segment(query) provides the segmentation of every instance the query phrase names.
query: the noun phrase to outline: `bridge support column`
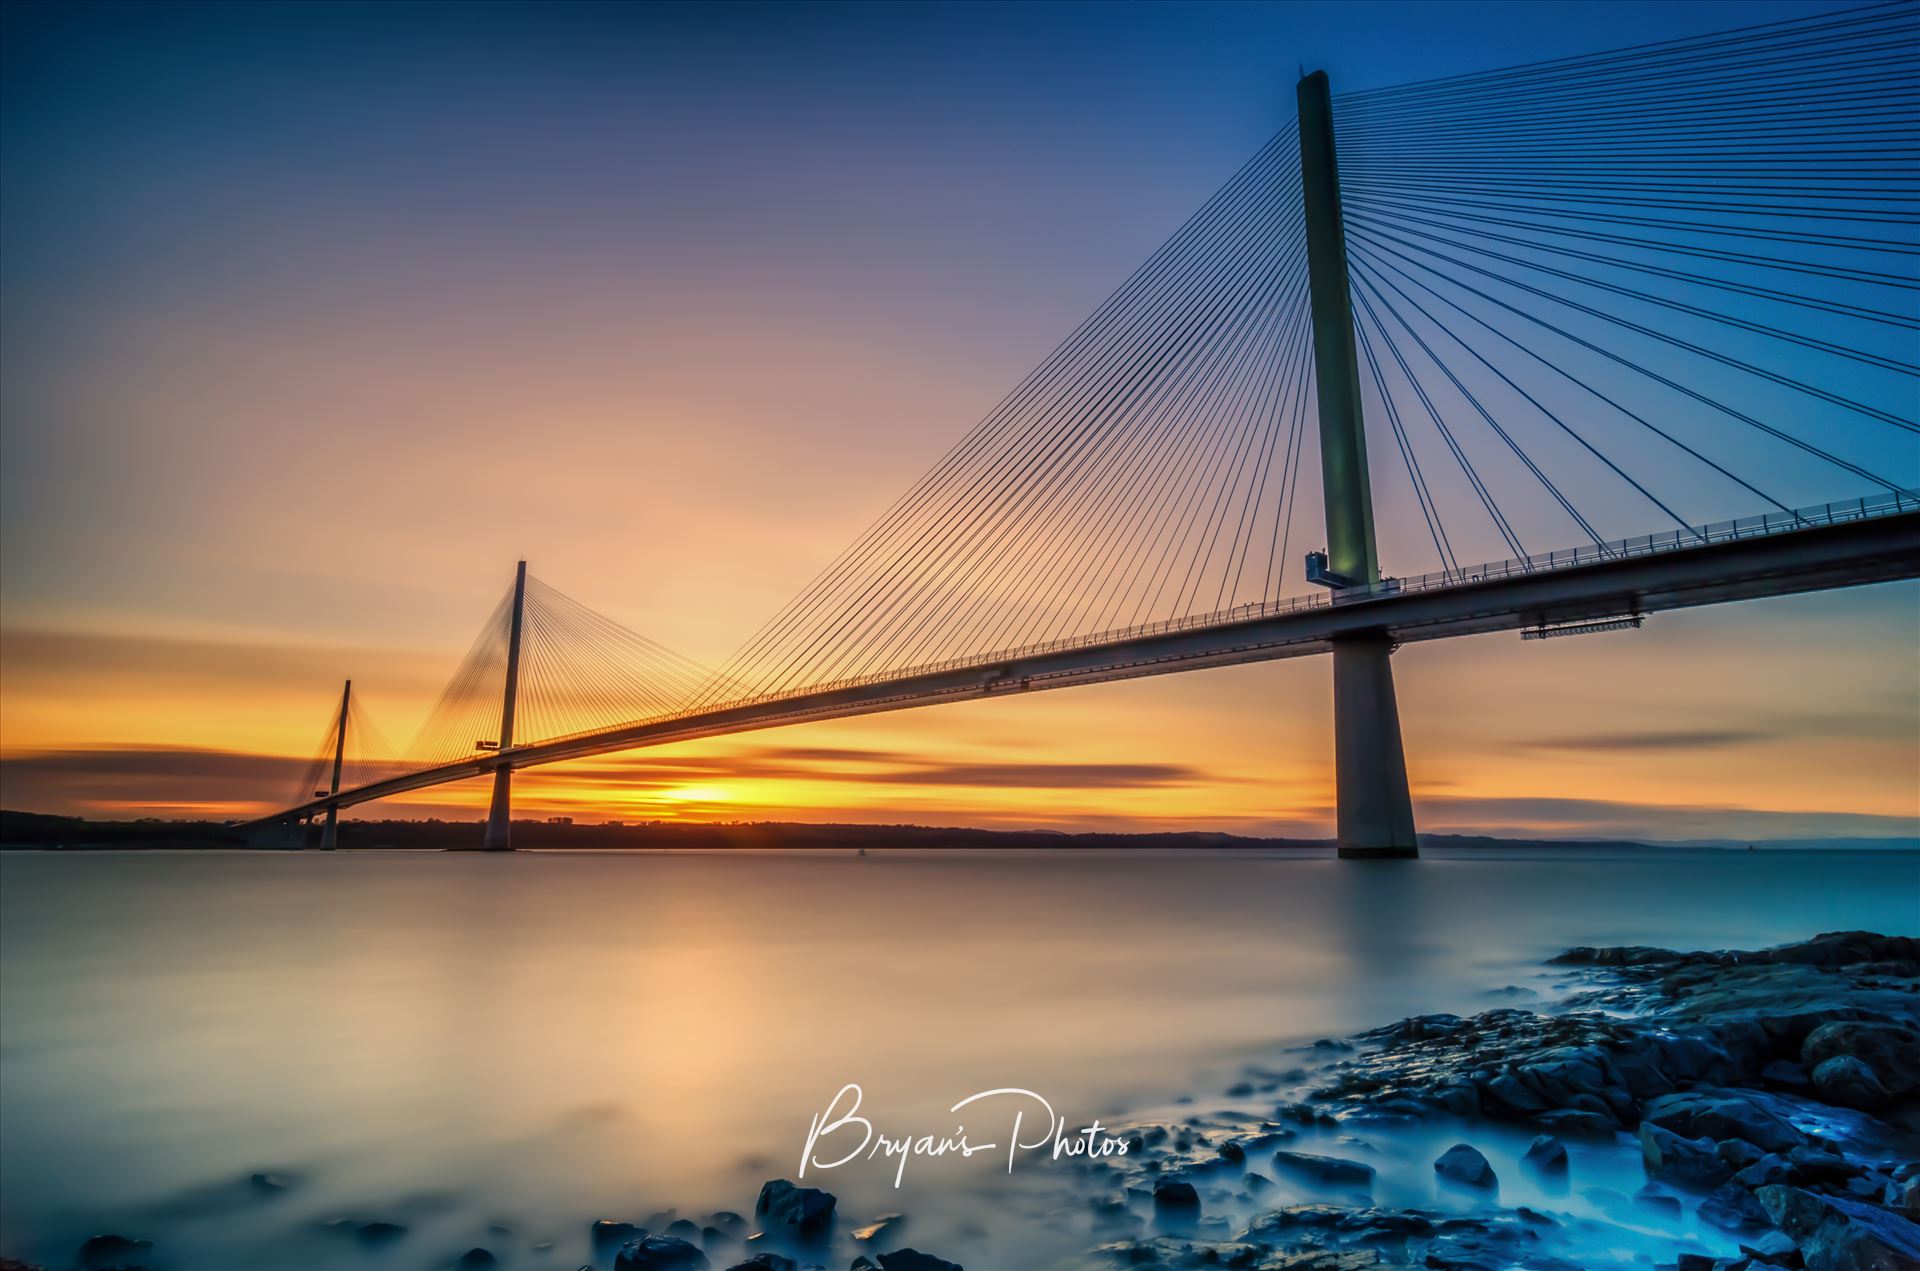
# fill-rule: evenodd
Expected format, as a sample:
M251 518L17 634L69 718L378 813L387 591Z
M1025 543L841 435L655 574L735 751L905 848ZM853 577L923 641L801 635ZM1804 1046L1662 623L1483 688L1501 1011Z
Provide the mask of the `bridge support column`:
M526 578L526 561L518 562L513 598L506 668L501 729L498 744L503 755L512 748L523 625ZM511 851L511 763L504 759L494 770L494 785L482 846L487 851Z
M1378 582L1379 576L1336 157L1330 89L1326 73L1318 71L1301 79L1297 88L1300 142L1329 572L1345 587L1363 588ZM1384 635L1337 640L1333 653L1338 854L1343 858L1414 857L1418 854L1387 641Z
M1338 851L1343 859L1414 857L1418 855L1405 760L1390 662L1391 645L1385 637L1368 636L1337 640L1333 646Z
M336 736L336 752L333 765L329 794L337 795L341 789L349 714L351 687L351 680L347 680L344 685ZM326 810L326 817L321 842L321 850L336 850L338 845L338 823L339 809L337 804L329 804Z

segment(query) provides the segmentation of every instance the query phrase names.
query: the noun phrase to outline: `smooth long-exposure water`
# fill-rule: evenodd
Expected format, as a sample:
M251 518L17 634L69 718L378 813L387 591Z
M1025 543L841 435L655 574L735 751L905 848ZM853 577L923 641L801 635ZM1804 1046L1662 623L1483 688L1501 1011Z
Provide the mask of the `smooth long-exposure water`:
M0 854L0 1253L66 1266L81 1238L105 1229L154 1238L170 1265L212 1271L284 1267L437 1268L478 1244L516 1268L576 1267L588 1259L586 1225L597 1216L638 1220L663 1207L749 1211L761 1181L795 1174L809 1122L848 1081L863 1086L864 1112L885 1133L951 1132L957 1100L1002 1086L1041 1093L1072 1126L1223 1088L1246 1063L1274 1062L1288 1046L1429 1011L1470 1012L1554 991L1543 958L1576 943L1750 948L1848 927L1920 934L1920 857L1905 853L1566 851L1431 852L1418 863L1343 864L1316 853L647 854L643 853ZM1087 1227L1016 1202L1055 1165L986 1154L910 1161L897 1191L891 1162L856 1163L806 1180L836 1192L848 1217L904 1210L920 1247L989 1266L1085 1247ZM372 1248L325 1226L337 1217L404 1223L407 1235ZM976 1138L992 1141L1007 1128L983 1114ZM283 1191L249 1185L256 1170L281 1176Z

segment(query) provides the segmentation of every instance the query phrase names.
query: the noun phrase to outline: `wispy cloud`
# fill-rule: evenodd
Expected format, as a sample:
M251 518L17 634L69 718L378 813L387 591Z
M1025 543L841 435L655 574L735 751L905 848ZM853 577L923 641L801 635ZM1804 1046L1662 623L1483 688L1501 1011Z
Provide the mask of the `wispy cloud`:
M1716 730L1660 730L1636 732L1601 733L1540 738L1524 743L1527 747L1570 751L1621 752L1675 750L1695 750L1756 744L1776 740L1780 734L1756 729L1720 729Z

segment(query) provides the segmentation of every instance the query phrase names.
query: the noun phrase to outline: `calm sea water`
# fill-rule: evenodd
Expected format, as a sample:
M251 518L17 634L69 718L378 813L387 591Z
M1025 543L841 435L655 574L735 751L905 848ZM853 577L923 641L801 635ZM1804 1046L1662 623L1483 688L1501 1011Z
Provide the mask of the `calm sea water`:
M1416 864L1344 864L1315 855L901 854L29 854L0 854L0 1253L65 1266L83 1237L105 1229L154 1238L173 1266L199 1268L432 1268L479 1244L516 1268L580 1266L593 1217L640 1219L660 1208L749 1210L762 1180L793 1175L811 1118L849 1081L863 1086L865 1112L886 1133L951 1131L955 1101L1000 1086L1039 1092L1074 1126L1224 1088L1247 1063L1274 1063L1288 1046L1426 1011L1488 1009L1504 986L1553 995L1543 958L1574 943L1758 946L1846 927L1920 934L1920 856L1893 853L1434 852ZM905 1210L919 1246L1002 1267L1086 1241L986 1155L910 1163L897 1190L888 1164L851 1165L810 1180L839 1194L848 1217ZM337 1217L405 1223L406 1237L369 1250L325 1225ZM291 1185L265 1196L246 1183L265 1169Z

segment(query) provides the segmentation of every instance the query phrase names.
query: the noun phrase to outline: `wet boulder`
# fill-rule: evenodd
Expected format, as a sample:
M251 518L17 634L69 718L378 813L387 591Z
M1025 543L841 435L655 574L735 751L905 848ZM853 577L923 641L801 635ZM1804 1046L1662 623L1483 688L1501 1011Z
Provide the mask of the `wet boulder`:
M1710 1139L1690 1140L1654 1124L1644 1123L1640 1129L1643 1162L1649 1178L1659 1178L1700 1191L1710 1191L1730 1179L1733 1173L1719 1157Z
M1858 1020L1827 1022L1809 1033L1801 1048L1801 1061L1816 1071L1824 1063L1836 1057L1852 1057L1871 1069L1889 1097L1898 1098L1920 1087L1920 1029L1900 1024Z
M494 1271L499 1265L498 1259L488 1250L482 1247L475 1247L462 1254L453 1264L453 1271Z
M1568 1153L1563 1143L1552 1135L1540 1135L1532 1140L1522 1158L1522 1163L1535 1171L1547 1175L1565 1175L1569 1169Z
M1736 1182L1727 1182L1716 1189L1701 1201L1697 1213L1701 1221L1729 1231L1742 1231L1762 1229L1770 1225L1770 1219L1753 1194Z
M591 1223L589 1235L592 1247L597 1251L617 1248L631 1240L647 1234L643 1228L633 1223L608 1219L601 1219Z
M1660 1096L1649 1101L1642 1110L1642 1119L1688 1139L1743 1140L1765 1151L1784 1152L1805 1142L1805 1136L1761 1100L1737 1091L1699 1090Z
M727 1271L797 1271L797 1264L794 1259L766 1251L762 1251L730 1267Z
M1371 1187L1376 1172L1373 1166L1343 1158L1289 1151L1279 1151L1274 1156L1272 1165L1275 1170L1322 1185L1333 1186L1349 1185Z
M1466 1143L1456 1143L1432 1163L1436 1174L1451 1182L1470 1187L1489 1189L1497 1187L1497 1178L1490 1164L1482 1153Z
M761 1220L763 1227L800 1236L814 1236L826 1232L833 1222L836 1203L835 1196L820 1189L799 1187L786 1180L772 1180L763 1185L755 1206L755 1216Z
M114 1233L92 1236L81 1245L77 1255L77 1265L85 1271L134 1271L147 1265L153 1249L153 1242L145 1239L129 1238Z
M1751 1191L1766 1185L1791 1182L1796 1175L1788 1159L1777 1154L1768 1154L1751 1165L1739 1170L1734 1181Z
M697 1247L677 1237L662 1235L649 1235L630 1240L620 1248L614 1260L613 1271L706 1271L710 1264L704 1253Z
M1844 1107L1868 1111L1884 1108L1892 1101L1890 1092L1873 1067L1863 1060L1851 1055L1837 1055L1823 1061L1813 1068L1811 1078L1817 1096L1825 1101Z
M1530 1118L1533 1124L1542 1128L1575 1135L1593 1137L1609 1137L1619 1126L1612 1117L1593 1112L1574 1109L1554 1109Z
M1190 1182L1178 1179L1162 1178L1155 1182L1153 1188L1153 1202L1156 1212L1185 1215L1197 1214L1200 1208L1200 1201L1197 1191Z
M911 1248L904 1248L878 1255L879 1264L883 1271L965 1271L960 1265Z
M1920 1226L1892 1211L1854 1200L1817 1194L1783 1184L1762 1187L1755 1195L1772 1223L1796 1242L1808 1271L1889 1271L1920 1265Z

